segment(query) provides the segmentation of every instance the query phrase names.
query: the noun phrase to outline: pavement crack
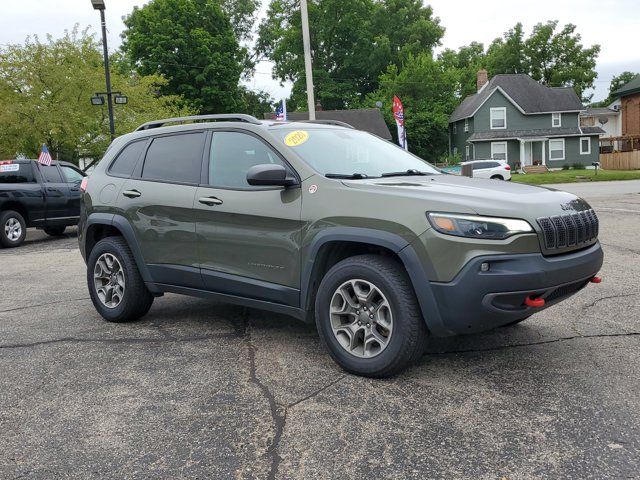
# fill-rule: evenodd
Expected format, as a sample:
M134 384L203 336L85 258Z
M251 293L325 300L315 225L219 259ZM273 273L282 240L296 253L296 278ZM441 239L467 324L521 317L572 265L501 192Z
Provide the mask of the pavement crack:
M631 337L640 336L640 332L624 332L626 333L605 334L583 335L577 335L535 342L519 344L500 345L500 346L477 349L457 350L433 352L427 352L425 356L454 354L469 353L479 353L483 352L496 351L532 346L552 344L554 343L570 341L577 339L604 338L610 338L630 336Z
M204 341L213 339L238 338L237 332L226 332L222 333L196 336L182 337L163 336L163 338L138 338L132 337L110 338L88 338L70 337L26 343L20 343L0 345L0 350L5 349L30 348L41 346L45 346L63 343L94 343L117 344L138 344L161 343L179 343L200 341Z
M640 255L640 251L630 248L614 244L604 243L601 242L601 245L615 249L620 250L627 252L629 252L633 254Z
M71 302L90 300L90 297L81 297L83 298L68 299L48 302L40 304L35 304L24 306L3 310L0 310L0 313L6 313L11 312L40 307L58 304L62 303Z
M268 403L271 416L275 431L272 439L264 454L272 459L267 479L274 480L277 476L279 465L282 459L278 451L280 441L282 437L286 421L287 407L279 405L269 387L258 378L256 366L256 348L252 341L250 320L248 310L244 309L243 319L244 317L244 336L246 340L248 352L250 370L249 375L249 381L259 389Z
M583 306L583 310L586 310L593 307L600 302L606 300L620 298L636 297L638 295L636 294L617 294L619 295L614 295L602 297L595 300L589 304Z
M319 388L310 394L290 404L285 408L289 409L302 403L316 396L330 387L336 384L348 376L346 375L342 375L325 385Z

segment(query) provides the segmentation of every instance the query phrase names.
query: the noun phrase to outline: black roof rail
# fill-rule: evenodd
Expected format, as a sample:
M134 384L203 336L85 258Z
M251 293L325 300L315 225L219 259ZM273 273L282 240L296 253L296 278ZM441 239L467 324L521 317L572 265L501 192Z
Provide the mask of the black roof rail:
M341 126L346 128L355 129L353 126L345 122L340 121L336 120L326 119L318 119L314 120L298 120L300 121L291 120L294 122L307 123L311 123L331 125Z
M147 130L154 128L158 128L170 123L181 123L201 121L220 121L224 120L229 121L238 121L245 122L257 125L262 125L262 123L256 118L250 115L244 114L211 114L207 115L200 115L181 117L170 118L151 121L140 125L135 131Z

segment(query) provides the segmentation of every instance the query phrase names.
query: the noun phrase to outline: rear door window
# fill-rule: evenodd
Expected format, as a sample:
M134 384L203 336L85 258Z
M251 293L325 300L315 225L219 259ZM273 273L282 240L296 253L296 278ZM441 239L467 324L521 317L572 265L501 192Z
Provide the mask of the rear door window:
M203 154L206 136L204 132L195 132L154 138L147 152L142 173L142 179L162 181L172 183L200 184L200 180Z
M489 162L477 162L473 164L473 170L478 170L482 169L487 168L487 163Z
M73 168L68 166L60 166L67 183L74 183L81 182L84 177L80 172Z
M134 142L128 145L120 152L115 160L112 164L108 172L113 175L127 178L131 176L138 161L143 152L147 143L146 139L144 140Z
M48 183L64 183L59 171L58 167L54 164L48 166L40 164L40 171L42 175L45 182Z
M27 163L0 162L0 184L25 183L34 183L35 181L31 164Z

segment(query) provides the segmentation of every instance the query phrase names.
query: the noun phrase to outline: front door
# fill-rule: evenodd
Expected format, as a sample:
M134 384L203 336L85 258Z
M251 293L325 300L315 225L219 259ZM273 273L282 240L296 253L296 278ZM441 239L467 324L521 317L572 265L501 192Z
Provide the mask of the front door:
M221 293L241 295L293 306L299 302L300 255L299 250L302 229L301 214L301 188L277 188L251 187L245 179L249 168L255 165L273 163L281 164L290 168L278 154L262 139L248 132L236 131L215 131L212 136L205 185L199 186L194 204L197 214L198 252L204 284L207 289Z
M525 156L523 165L526 166L533 165L533 151L532 147L533 143L531 142L527 142L526 141L524 150Z
M136 167L133 177L125 181L120 192L117 205L133 227L136 239L141 249L143 257L155 282L201 289L202 285L196 250L195 214L193 204L197 188L200 180L206 134L202 131L156 137L151 141L141 166Z
M62 177L60 169L56 163L53 163L49 166L42 164L38 164L38 168L42 177L45 194L46 214L46 220L48 225L54 225L58 223L64 224L68 221L70 216L69 195L69 184ZM79 213L74 215L77 217Z

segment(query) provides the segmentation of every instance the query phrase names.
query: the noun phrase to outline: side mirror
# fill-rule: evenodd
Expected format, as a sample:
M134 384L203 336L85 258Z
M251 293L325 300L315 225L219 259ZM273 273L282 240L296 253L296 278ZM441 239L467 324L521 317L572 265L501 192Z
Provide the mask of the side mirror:
M262 164L260 165L256 165L250 168L247 173L247 182L253 186L280 186L285 187L299 184L294 177L287 177L287 170L282 165L272 164Z

